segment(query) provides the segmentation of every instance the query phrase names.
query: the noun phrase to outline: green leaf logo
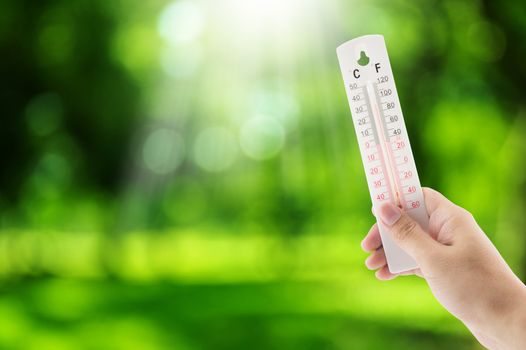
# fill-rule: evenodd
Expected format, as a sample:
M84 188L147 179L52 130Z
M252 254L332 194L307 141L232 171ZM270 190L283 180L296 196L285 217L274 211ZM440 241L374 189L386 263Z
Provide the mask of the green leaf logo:
M360 53L360 57L358 61L357 61L359 65L364 66L365 66L369 63L370 59L369 58L364 51L361 51Z

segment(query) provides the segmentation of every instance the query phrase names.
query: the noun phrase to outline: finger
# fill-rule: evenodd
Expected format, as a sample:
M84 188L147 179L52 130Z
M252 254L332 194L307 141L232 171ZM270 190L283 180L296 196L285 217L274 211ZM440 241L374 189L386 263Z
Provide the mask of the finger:
M377 279L385 281L390 280L391 280L397 277L397 275L390 272L387 266L388 265L385 265L377 271L376 271L375 275Z
M379 215L382 222L386 227L388 232L395 243L418 262L425 259L428 254L439 247L439 244L428 235L420 226L420 225L407 214L391 203L384 203L379 210Z
M382 247L374 252L366 259L365 264L367 268L371 270L375 270L380 268L387 264L385 253Z
M369 231L366 236L361 242L361 246L364 251L369 252L377 250L382 244L379 231L378 226L377 224L374 224Z

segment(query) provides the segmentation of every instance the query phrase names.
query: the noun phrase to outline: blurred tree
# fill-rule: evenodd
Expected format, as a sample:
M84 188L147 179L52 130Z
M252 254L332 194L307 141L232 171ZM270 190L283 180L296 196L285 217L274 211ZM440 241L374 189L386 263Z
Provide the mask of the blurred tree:
M37 161L50 143L60 137L68 137L76 149L72 178L77 186L93 186L104 191L114 191L120 180L121 170L126 159L130 136L140 113L138 109L138 89L125 71L113 61L110 54L112 35L115 29L115 16L110 5L103 1L25 1L4 1L0 6L0 55L2 59L0 93L2 124L0 131L0 146L3 151L0 179L1 195L12 201L16 199L23 182L34 169ZM46 94L54 96L52 103L31 103L34 99Z

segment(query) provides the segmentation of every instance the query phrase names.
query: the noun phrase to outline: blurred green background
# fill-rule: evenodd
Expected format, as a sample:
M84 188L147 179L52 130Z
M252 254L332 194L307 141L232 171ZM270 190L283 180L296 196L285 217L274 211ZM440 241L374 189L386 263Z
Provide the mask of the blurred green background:
M0 142L2 151L0 181L0 349L480 349L464 327L437 304L421 279L409 277L382 284L363 265L366 255L358 245L373 221L371 206L335 50L338 45L359 35L384 34L422 184L435 188L472 212L518 275L525 277L525 151L526 5L519 1L182 0L176 1L12 0L0 2Z

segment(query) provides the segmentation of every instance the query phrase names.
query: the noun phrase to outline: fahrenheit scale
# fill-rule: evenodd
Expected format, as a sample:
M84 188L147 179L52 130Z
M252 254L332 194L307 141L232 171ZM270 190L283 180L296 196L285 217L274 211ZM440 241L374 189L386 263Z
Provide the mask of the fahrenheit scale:
M345 84L359 146L373 206L376 212L381 203L389 201L403 209L425 229L427 229L429 220L425 206L423 195L413 157L383 36L379 35L367 35L346 42L337 48L338 59ZM389 269L393 273L407 271L418 267L415 261L391 240L386 227L378 220L379 229Z

